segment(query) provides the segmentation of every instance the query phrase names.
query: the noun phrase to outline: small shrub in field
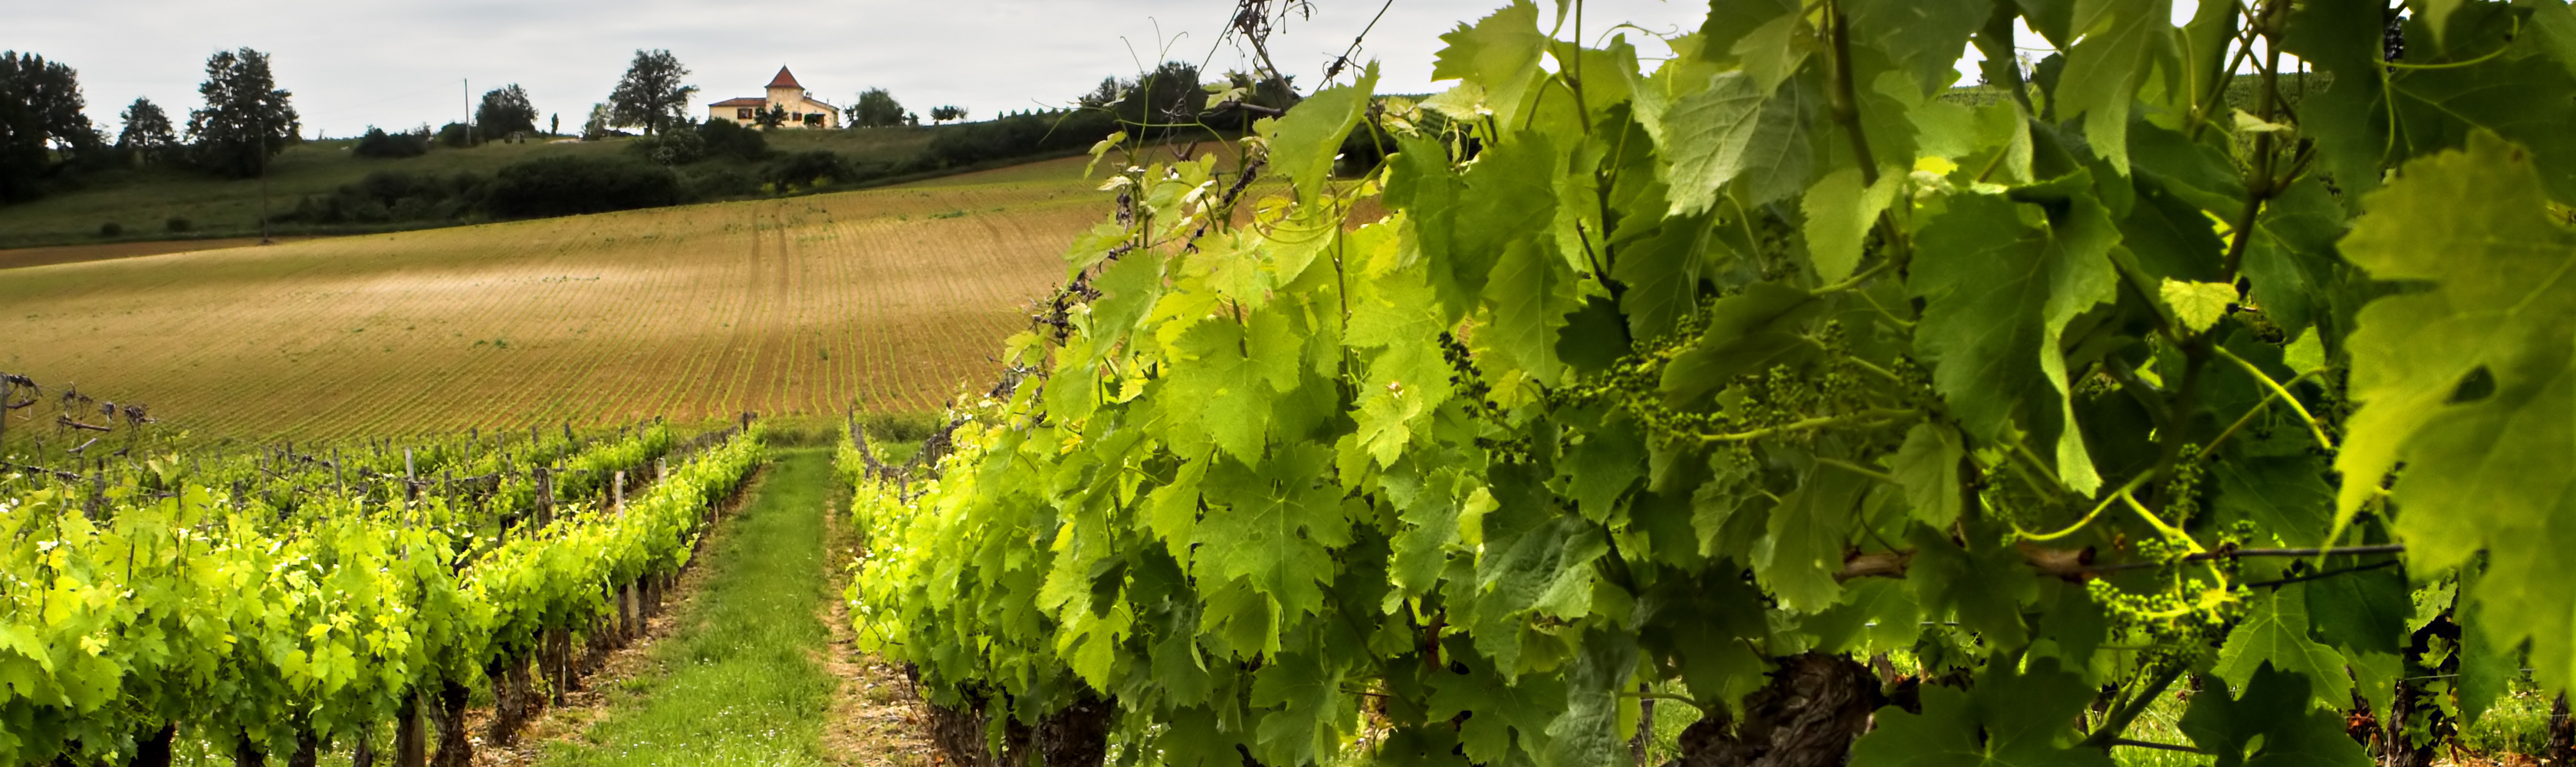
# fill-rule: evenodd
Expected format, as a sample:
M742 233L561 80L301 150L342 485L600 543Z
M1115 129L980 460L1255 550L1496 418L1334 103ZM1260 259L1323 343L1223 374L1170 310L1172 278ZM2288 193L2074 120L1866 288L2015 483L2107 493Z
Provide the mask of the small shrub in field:
M171 216L165 220L165 230L172 233L184 233L193 230L193 223L190 219L180 216Z
M399 158L420 156L429 150L430 137L425 128L417 132L390 133L371 126L356 143L351 150L356 156L374 158Z
M672 205L681 201L679 176L669 169L623 159L556 156L522 162L502 168L485 198L485 207L498 217L519 218L583 214Z
M99 236L104 237L116 237L123 234L123 227L117 222L110 221L102 224L99 229Z
M826 150L812 150L789 155L770 167L764 175L771 182L782 188L798 186L822 187L853 176L849 164L836 154Z
M730 157L748 162L766 159L771 153L765 138L760 131L744 127L730 120L710 119L695 129L704 158Z

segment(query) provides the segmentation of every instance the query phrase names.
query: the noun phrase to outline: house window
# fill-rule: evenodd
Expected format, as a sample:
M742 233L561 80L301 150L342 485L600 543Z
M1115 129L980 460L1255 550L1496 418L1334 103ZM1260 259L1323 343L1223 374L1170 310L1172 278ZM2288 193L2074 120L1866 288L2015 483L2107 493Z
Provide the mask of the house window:
M738 108L736 118L739 120L749 120L754 119L754 109L746 107L744 108Z

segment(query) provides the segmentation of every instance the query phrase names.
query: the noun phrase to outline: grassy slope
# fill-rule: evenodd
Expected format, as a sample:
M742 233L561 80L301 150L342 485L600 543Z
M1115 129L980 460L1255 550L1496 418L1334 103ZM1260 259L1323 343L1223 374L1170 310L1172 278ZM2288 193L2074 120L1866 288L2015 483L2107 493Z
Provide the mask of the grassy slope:
M752 410L767 414L838 413L854 404L882 413L934 409L965 383L990 380L992 351L1025 323L1025 304L1064 278L1059 254L1073 235L1104 217L1108 200L1080 178L1080 158L945 179L938 187L906 187L10 269L0 284L0 369L120 401L148 402L156 416L203 436L310 437L458 431L570 420L591 423L661 415L690 421ZM13 440L39 430L23 427L54 418L50 406L13 413Z
M544 764L574 766L705 764L819 765L826 762L820 739L836 682L815 660L826 651L830 633L818 617L817 606L829 596L823 563L825 514L831 489L829 451L822 449L783 450L751 500L728 524L734 528L704 556L711 573L703 591L679 619L677 632L652 646L651 662L666 673L647 676L611 691L608 716L576 739L550 744Z
M222 237L256 233L261 191L259 180L227 180L177 168L143 168L108 172L86 179L84 188L60 192L37 201L0 208L0 248L98 241L102 222L121 223L128 241L174 237L162 228L169 217L187 217L196 227L189 237ZM612 156L624 151L626 140L579 143L494 143L468 149L437 148L422 157L395 159L359 158L347 151L354 141L307 142L287 149L274 160L268 183L272 215L290 212L302 195L327 193L379 169L442 176L465 172L489 175L506 165L536 157L557 155ZM769 146L783 153L826 148L860 162L888 162L913 155L927 145L930 135L924 130L898 128L845 131L770 131Z

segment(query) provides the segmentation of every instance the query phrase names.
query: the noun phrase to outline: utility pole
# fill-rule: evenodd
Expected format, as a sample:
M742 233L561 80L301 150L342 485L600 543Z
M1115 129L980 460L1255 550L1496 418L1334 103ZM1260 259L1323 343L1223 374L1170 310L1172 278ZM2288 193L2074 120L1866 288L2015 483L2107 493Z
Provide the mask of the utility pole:
M267 147L269 129L269 119L265 114L253 115L259 124L259 160L261 191L260 224L261 237L260 245L272 244L270 233L269 210L269 185L268 178L269 154Z
M474 145L473 136L474 125L473 120L473 100L470 87L470 78L462 78L461 84L466 106L466 112L465 117L462 121L466 128L466 144L469 148Z

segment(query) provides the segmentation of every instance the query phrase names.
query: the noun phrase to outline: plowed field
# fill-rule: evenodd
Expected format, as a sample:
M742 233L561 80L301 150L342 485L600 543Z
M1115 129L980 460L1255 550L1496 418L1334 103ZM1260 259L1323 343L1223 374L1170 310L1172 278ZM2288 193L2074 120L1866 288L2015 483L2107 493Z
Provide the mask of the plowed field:
M945 179L938 185L334 239L0 270L0 370L111 399L148 403L154 414L205 435L268 437L380 435L645 417L722 418L746 410L772 414L934 410L964 383L990 380L1001 340L1026 325L1027 305L1064 279L1060 253L1078 231L1104 218L1110 201L1078 178L1082 158Z

